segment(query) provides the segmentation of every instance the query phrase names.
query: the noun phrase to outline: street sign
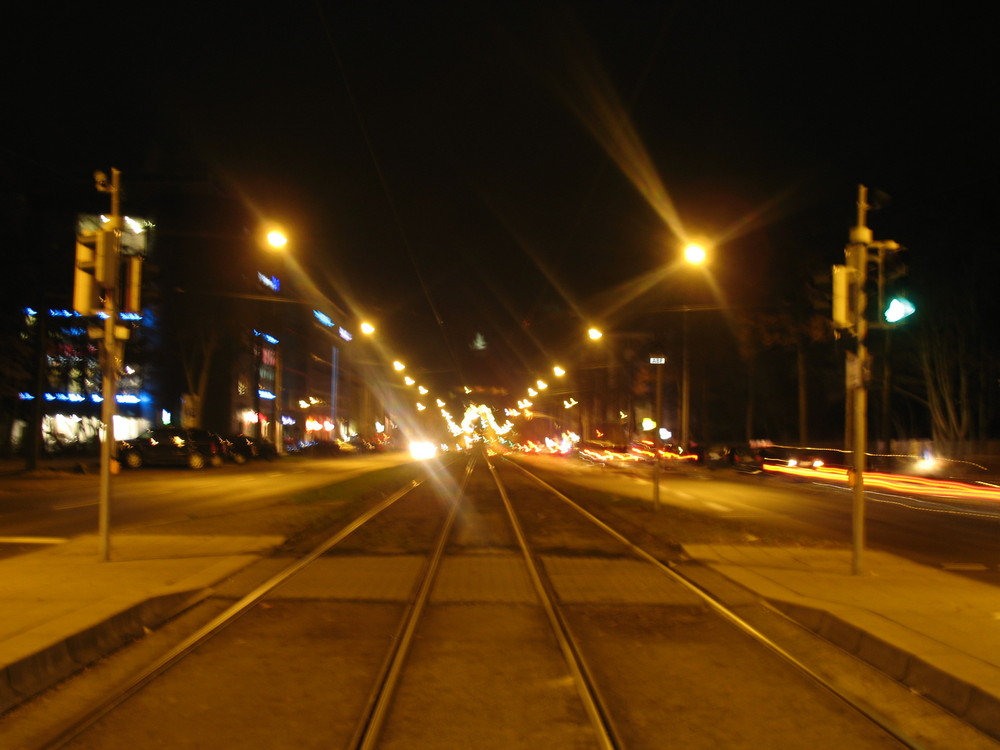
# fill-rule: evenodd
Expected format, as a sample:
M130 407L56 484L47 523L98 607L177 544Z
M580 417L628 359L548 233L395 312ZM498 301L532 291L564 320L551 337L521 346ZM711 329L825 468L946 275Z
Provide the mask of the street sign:
M649 359L649 363L655 365L661 365L666 363L666 357L660 356L651 356Z

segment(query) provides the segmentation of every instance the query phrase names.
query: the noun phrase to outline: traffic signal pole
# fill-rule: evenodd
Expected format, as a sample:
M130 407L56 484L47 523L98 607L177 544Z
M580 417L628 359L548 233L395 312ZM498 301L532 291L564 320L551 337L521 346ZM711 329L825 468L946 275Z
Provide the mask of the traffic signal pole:
M104 561L110 560L110 490L115 444L114 418L116 412L118 379L122 370L123 342L128 338L129 329L119 324L120 312L139 313L141 308L142 255L133 244L129 249L122 281L122 235L124 220L121 210L121 172L112 167L110 182L104 172L94 172L97 191L111 194L111 213L96 231L88 231L77 234L74 276L73 304L75 311L87 318L103 316L103 325L88 326L89 337L99 341L99 359L102 376L102 401L101 418L104 428L100 454L99 517L100 558Z
M120 170L112 169L111 184L98 176L97 189L102 192L110 192L112 206L110 220L105 231L109 232L109 249L114 258L112 265L114 272L106 282L104 298L104 329L100 347L100 355L102 374L102 420L104 427L104 439L101 444L99 493L99 517L100 559L107 562L110 558L110 501L111 471L115 441L114 422L118 374L121 366L121 347L116 337L116 326L118 318L117 299L117 262L120 256L121 243Z
M115 440L114 424L119 356L119 346L115 338L115 322L118 314L113 293L105 296L104 312L105 316L103 337L101 341L100 352L102 375L102 422L104 426L104 439L101 444L99 494L99 521L100 559L107 562L110 558L110 500L111 470Z
M852 453L852 574L859 575L863 572L863 557L865 542L864 472L866 467L867 419L867 376L869 368L868 353L865 341L867 332L865 283L867 277L868 249L872 242L872 231L866 226L867 202L867 188L860 184L858 193L856 225L850 230L850 241L846 249L847 266L851 269L853 278L853 324L857 345L853 359L848 355L848 391L852 409Z
M833 267L833 326L854 340L855 352L848 352L845 370L846 399L845 418L845 442L852 453L851 471L852 503L852 539L853 543L852 572L856 575L863 573L863 557L865 542L864 472L866 468L866 456L868 425L868 382L870 370L870 356L865 342L869 326L866 316L867 301L866 288L869 262L874 258L879 268L879 297L882 298L883 266L886 254L900 250L899 244L890 240L876 242L866 222L869 208L867 187L859 185L858 192L856 225L850 229L849 241L845 249L846 264Z

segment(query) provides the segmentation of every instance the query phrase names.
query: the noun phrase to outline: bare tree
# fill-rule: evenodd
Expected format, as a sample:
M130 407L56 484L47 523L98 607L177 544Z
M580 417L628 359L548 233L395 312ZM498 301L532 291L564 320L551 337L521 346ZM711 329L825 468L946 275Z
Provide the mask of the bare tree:
M735 315L735 330L742 357L748 369L747 434L749 439L753 428L755 396L754 374L757 360L761 352L769 350L791 350L795 353L797 393L798 437L802 445L808 444L808 360L807 353L809 345L830 338L830 326L825 317L814 313L802 313L789 309L775 310L744 310Z

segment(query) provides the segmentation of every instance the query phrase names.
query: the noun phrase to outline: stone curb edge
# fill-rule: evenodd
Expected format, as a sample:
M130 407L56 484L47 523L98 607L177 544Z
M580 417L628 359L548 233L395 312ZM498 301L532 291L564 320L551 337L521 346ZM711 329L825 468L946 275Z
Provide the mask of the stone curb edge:
M179 591L153 596L93 623L88 627L65 639L57 640L35 652L0 668L0 716L4 713L144 634L147 630L155 628L207 597L211 590L205 588L196 590Z
M1000 698L965 680L958 678L935 665L850 623L826 610L769 598L770 604L797 623L905 685L993 738L1000 740Z

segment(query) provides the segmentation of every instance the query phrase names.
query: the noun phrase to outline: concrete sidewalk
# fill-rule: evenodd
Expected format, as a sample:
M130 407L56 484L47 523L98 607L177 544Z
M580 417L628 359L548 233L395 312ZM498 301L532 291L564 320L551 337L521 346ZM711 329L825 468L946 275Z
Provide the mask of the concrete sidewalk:
M851 550L843 549L717 545L685 545L684 550L694 560L704 564L765 599L794 620L938 704L990 736L1000 740L1000 588L871 549L865 552L865 574L851 575Z
M258 559L284 541L284 537L170 536L115 534L111 561L99 562L99 538L92 534L26 554L0 560L0 714L160 624L207 596L212 586Z

